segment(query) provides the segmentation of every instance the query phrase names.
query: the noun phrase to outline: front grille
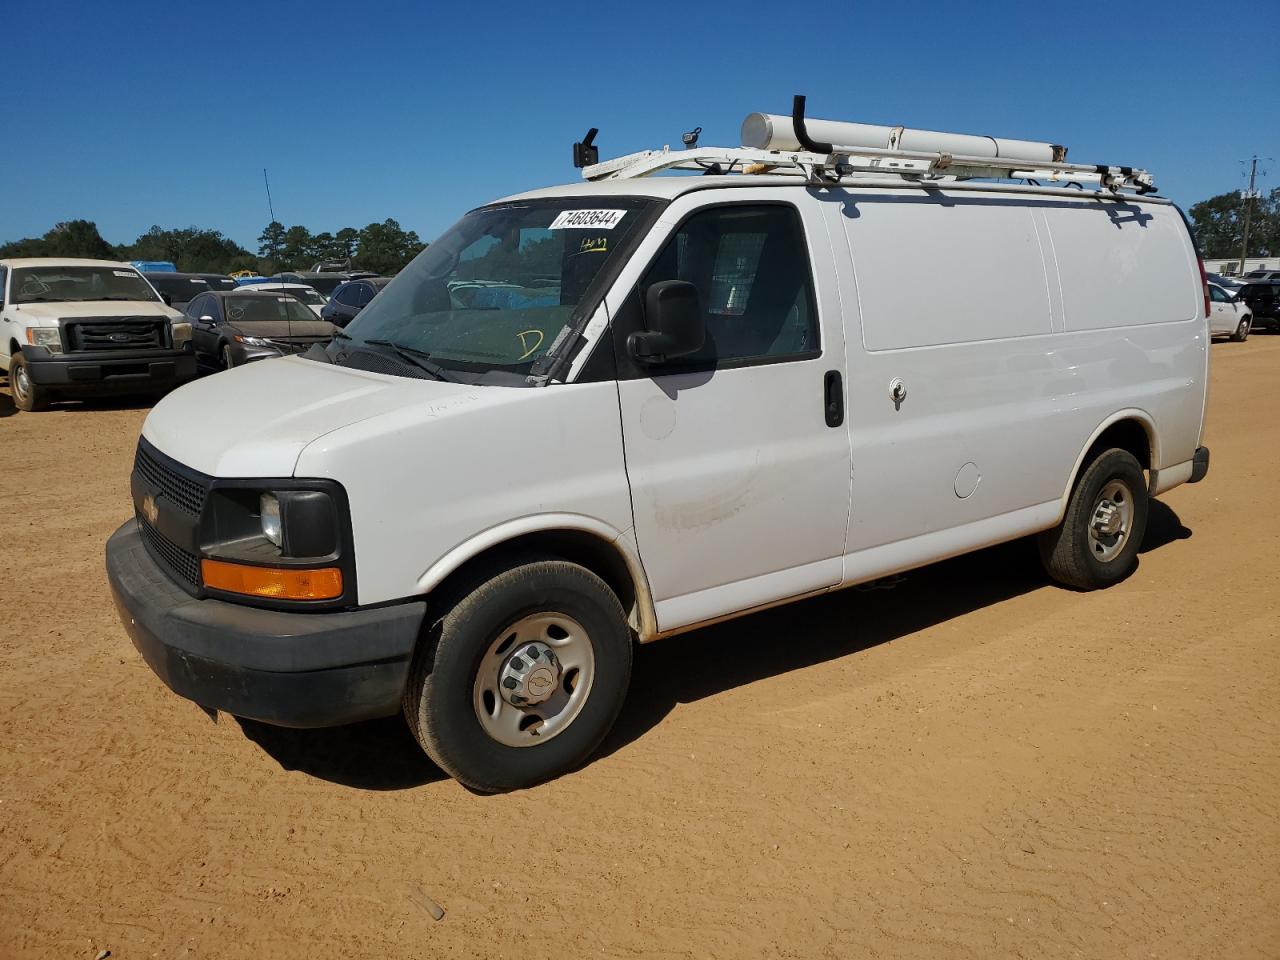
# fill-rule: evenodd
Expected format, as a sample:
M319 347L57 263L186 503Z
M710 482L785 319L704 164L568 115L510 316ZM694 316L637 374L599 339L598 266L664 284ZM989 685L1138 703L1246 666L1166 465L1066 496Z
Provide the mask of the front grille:
M198 480L183 475L151 455L140 441L135 454L135 471L159 491L174 507L194 518L200 518L206 494L206 485Z
M65 322L64 326L69 352L78 352L149 349L165 348L168 344L166 333L167 321L147 318L139 318L122 320L111 318L92 318Z
M273 338L267 338L270 344L285 352L302 352L314 344L325 344L332 338L325 336L313 337Z
M181 579L194 589L199 587L199 562L197 557L173 543L152 527L140 514L137 518L144 543L151 556L167 567L173 574Z

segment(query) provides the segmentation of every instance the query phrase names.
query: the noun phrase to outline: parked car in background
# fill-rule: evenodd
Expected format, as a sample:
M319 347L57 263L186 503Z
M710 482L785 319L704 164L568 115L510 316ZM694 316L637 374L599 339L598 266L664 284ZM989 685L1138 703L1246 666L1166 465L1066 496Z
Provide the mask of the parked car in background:
M210 287L209 281L200 275L174 272L153 272L149 271L142 274L160 296L166 304L181 312L192 299L200 293L208 291Z
M158 393L195 376L196 367L189 345L191 331L182 314L168 307L148 281L128 263L81 259L25 258L0 260L0 369L7 370L13 403L22 411L38 410L57 398L105 393Z
M1229 336L1232 341L1242 342L1247 339L1251 328L1252 315L1250 309L1220 285L1215 283L1209 283L1210 305L1209 323L1211 336Z
M339 285L321 311L320 316L344 328L374 297L384 287L390 282L390 278L375 277L349 281Z
M1216 283L1233 296L1238 295L1239 291L1247 284L1238 277L1231 277L1215 273L1206 273L1206 279L1211 283Z
M250 287L227 292L210 292L202 294L187 305L186 316L191 324L194 353L202 366L225 369L253 361L304 351L314 344L326 344L338 329L332 324L318 318L311 308L292 295L260 290Z
M202 278L209 283L210 289L215 291L235 289L237 285L235 279L226 274L206 273L193 274Z
M304 272L283 272L276 279L286 282L301 283L312 287L318 291L327 301L338 286L349 280L376 277L375 273L364 271L347 271L335 272L308 271Z
M314 288L304 284L270 281L252 285L254 291L266 291L287 294L293 296L311 308L314 314L319 318L326 301Z
M153 261L140 260L136 261L130 261L130 265L140 272L144 273L153 272L162 272L173 273L178 271L176 265L168 261Z
M1247 308L1252 318L1251 325L1255 327L1264 327L1272 331L1280 331L1280 280L1267 282L1254 282L1247 285L1241 292L1237 299Z
M1262 281L1280 281L1280 270L1274 270L1260 269L1251 271L1243 275L1242 280L1246 283L1250 283Z

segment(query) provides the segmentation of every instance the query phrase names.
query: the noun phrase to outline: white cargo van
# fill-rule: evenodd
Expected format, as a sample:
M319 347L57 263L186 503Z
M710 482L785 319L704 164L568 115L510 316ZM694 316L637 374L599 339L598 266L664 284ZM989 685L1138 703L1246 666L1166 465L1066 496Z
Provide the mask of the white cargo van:
M155 408L144 425L131 482L136 515L107 542L107 568L121 616L142 656L174 691L207 706L281 725L320 726L403 712L422 745L446 772L481 791L527 786L580 765L610 729L628 690L633 645L784 602L861 583L1013 538L1038 535L1049 575L1078 590L1109 586L1133 571L1152 496L1206 474L1209 453L1201 444L1209 337L1200 263L1183 217L1139 169L1070 164L1056 146L808 121L799 100L792 117L748 117L743 147L653 151L596 164L590 135L576 150L586 181L514 196L474 210L412 262L328 348L234 370L180 389ZM701 167L709 176L648 176Z

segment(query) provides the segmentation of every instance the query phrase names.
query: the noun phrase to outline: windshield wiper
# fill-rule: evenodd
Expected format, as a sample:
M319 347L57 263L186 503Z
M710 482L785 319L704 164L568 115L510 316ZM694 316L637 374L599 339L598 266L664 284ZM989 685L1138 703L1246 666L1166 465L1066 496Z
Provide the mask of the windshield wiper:
M431 353L400 344L388 339L368 339L363 342L370 345L384 346L389 348L402 358L428 373L436 379L443 382L453 382L451 377L447 375L442 367L430 360Z

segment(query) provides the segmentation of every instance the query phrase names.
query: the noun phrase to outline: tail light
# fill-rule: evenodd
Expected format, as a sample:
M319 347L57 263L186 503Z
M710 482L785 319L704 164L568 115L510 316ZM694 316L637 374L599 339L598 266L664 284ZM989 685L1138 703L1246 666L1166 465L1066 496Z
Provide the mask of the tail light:
M1209 286L1203 261L1197 257L1197 259L1204 302L1204 312L1206 317L1209 316L1211 309L1211 298Z

